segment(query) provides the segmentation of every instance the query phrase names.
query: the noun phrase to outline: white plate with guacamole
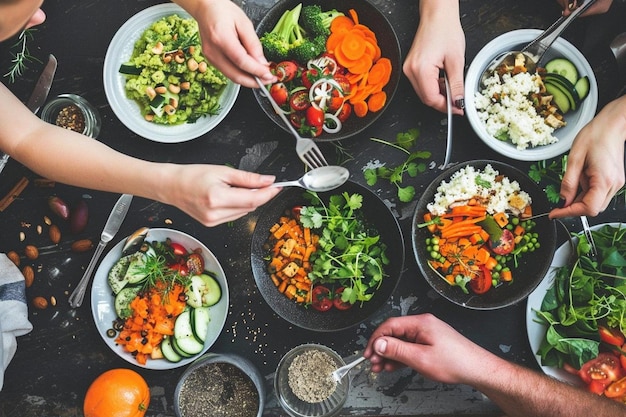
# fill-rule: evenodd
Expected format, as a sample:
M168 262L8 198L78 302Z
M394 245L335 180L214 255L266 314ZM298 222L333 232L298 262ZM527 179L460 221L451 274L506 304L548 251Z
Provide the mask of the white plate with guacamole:
M121 65L128 63L133 53L134 45L154 22L171 15L177 15L183 18L190 18L189 14L176 4L167 3L150 7L136 14L124 23L114 36L109 46L105 57L103 73L104 88L107 99L114 113L126 127L138 135L157 142L168 143L178 143L194 139L207 133L221 122L235 103L240 87L239 85L229 80L223 88L218 100L219 108L215 115L204 116L199 118L194 122L186 122L179 124L162 124L149 121L144 117L140 104L134 100L128 97L125 88L128 77L120 72Z

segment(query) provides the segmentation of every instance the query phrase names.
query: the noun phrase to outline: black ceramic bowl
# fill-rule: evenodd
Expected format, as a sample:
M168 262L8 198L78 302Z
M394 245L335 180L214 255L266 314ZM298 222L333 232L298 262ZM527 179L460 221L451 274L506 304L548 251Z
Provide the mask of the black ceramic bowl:
M405 252L402 233L396 218L380 198L366 188L350 180L337 190L319 194L325 203L331 196L343 193L357 193L363 196L363 206L360 210L373 227L380 233L381 239L387 246L387 255L391 262L385 266L386 276L371 300L362 304L358 303L348 310L341 311L334 308L324 313L295 303L279 292L270 278L266 258L269 251L265 248L270 228L287 211L298 205L305 205L309 202L304 197L305 190L295 188L284 189L276 198L260 209L259 217L252 236L251 251L251 264L257 287L268 304L280 317L293 324L305 329L324 332L346 329L367 319L386 303L398 284L403 267Z
M489 310L501 308L515 304L525 299L539 284L548 271L555 251L557 234L556 223L546 216L542 216L535 219L536 225L534 229L539 235L540 248L534 251L525 253L519 259L517 267L512 269L514 280L510 283L505 283L480 295L473 294L471 289L467 295L457 286L452 286L430 268L428 262L430 255L426 247L426 239L432 235L426 227L418 228L417 224L422 223L424 214L428 211L426 205L434 200L434 195L442 181L448 181L451 176L460 169L467 166L473 166L478 169L483 170L488 163L502 175L518 182L522 191L526 191L532 199L533 214L547 213L551 208L544 192L534 181L521 171L507 164L496 161L479 160L466 162L449 168L440 175L426 188L419 201L413 218L412 229L412 240L414 254L422 274L435 291L445 298L454 303L467 308L481 310Z
M392 73L390 79L384 90L387 96L386 105L379 111L374 113L370 112L364 117L360 118L352 114L346 121L339 132L333 134L324 132L314 140L318 141L335 141L345 139L358 134L377 120L389 106L397 88L401 74L401 53L399 43L393 27L382 13L373 5L366 0L281 0L276 3L262 19L256 29L259 36L272 30L284 12L293 8L300 3L304 5L311 4L317 4L324 10L330 10L335 9L348 15L349 9L354 9L358 14L359 22L369 27L376 35L378 44L381 49L382 56L390 59L392 64ZM262 96L258 89L254 89L254 94L259 104L268 117L284 130L288 131L283 121L276 114L266 98Z

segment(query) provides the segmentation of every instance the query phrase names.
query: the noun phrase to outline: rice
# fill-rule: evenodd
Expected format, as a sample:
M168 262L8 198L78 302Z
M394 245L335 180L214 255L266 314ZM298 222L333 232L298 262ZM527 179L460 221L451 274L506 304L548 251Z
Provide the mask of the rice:
M513 75L507 73L500 77L497 73L484 81L485 88L475 94L475 105L479 118L485 125L487 132L494 137L501 140L509 140L521 150L531 147L546 145L559 141L553 134L555 129L546 123L544 117L538 114L530 98L531 94L539 94L542 84L541 78L538 74L520 73Z
M532 203L531 197L526 192L521 190L518 182L501 175L488 163L482 171L470 165L460 169L451 176L449 181L441 181L434 196L434 201L427 205L427 209L434 215L441 215L446 213L450 207L467 203L472 198L476 199L487 208L488 213L493 214L501 212L518 214L522 212L526 206Z

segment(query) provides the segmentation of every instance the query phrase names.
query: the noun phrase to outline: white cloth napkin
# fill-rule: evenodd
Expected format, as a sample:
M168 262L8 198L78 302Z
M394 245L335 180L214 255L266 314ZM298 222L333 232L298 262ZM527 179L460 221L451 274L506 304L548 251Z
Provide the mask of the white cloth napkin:
M15 265L5 254L0 254L0 390L2 389L4 380L4 372L16 352L17 346L17 342L16 337L29 333L32 329L32 325L28 319L28 314L25 291L25 284L23 276L19 269Z

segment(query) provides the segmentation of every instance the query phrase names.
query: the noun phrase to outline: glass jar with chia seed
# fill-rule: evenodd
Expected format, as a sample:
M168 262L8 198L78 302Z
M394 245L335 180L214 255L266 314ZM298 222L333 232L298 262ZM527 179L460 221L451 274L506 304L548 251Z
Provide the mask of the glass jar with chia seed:
M98 111L86 100L82 97L74 94L62 94L51 100L44 106L41 112L41 119L47 122L85 135L94 138L98 136L101 126L101 120Z

